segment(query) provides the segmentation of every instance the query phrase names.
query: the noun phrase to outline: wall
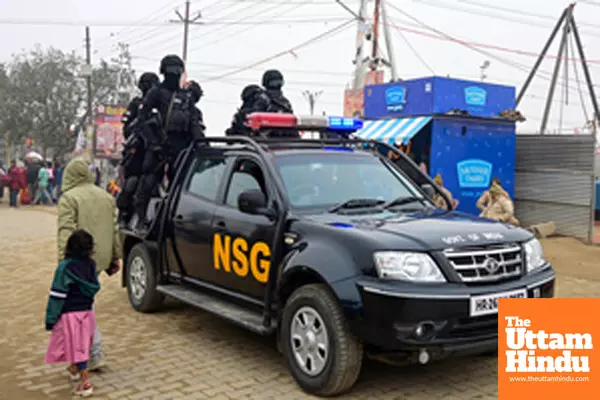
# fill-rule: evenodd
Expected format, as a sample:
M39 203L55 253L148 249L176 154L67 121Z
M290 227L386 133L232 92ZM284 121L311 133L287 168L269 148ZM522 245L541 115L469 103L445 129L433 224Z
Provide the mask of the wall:
M556 223L558 233L591 241L593 236L592 209L594 202L594 190L595 139L590 135L517 135L517 151L515 197L516 216L524 226L551 221Z
M457 210L476 215L480 213L476 206L477 201L484 191L488 189L494 176L497 177L503 186L512 196L514 192L515 144L515 124L484 121L475 119L434 119L432 131L432 142L430 166L430 174L433 178L438 173L442 176L444 185L459 202Z

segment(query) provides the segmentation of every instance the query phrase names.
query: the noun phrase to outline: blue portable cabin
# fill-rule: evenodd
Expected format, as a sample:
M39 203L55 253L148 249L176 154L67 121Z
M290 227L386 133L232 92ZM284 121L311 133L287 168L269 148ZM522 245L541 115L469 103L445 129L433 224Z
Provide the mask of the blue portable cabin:
M355 136L405 146L410 143L410 155L417 164L424 163L431 177L439 173L443 179L444 185L459 202L457 210L476 215L480 214L475 203L483 192L489 188L493 177L497 177L510 196L514 196L516 130L515 121L500 117L501 112L515 109L515 87L440 77L430 77L365 87L364 126Z

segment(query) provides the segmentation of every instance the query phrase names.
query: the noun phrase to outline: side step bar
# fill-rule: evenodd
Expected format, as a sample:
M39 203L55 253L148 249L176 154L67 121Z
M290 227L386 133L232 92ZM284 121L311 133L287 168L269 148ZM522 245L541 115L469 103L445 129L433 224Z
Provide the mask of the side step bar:
M180 285L166 284L168 285L158 285L156 289L159 292L188 304L216 315L255 333L266 336L274 333L277 325L273 322L271 326L267 327L263 325L263 315L259 312L247 308L215 296L208 294L199 292Z

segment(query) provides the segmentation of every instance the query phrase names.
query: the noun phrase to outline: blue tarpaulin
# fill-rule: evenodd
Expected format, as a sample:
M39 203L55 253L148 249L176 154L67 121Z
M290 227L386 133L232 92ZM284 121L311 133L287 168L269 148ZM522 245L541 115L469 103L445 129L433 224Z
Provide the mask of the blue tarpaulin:
M391 144L406 144L422 129L431 121L432 117L427 116L419 117L384 120L365 121L362 129L353 135L365 140L374 140Z

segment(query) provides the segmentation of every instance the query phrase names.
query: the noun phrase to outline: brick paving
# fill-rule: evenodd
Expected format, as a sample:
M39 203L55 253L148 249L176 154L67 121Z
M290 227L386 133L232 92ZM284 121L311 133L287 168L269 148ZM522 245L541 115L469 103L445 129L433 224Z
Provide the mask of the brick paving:
M266 339L240 329L213 316L173 301L167 302L166 311L150 315L137 313L130 307L125 290L120 288L120 277L102 277L103 288L97 299L97 314L103 337L108 366L104 372L91 375L96 388L94 399L271 399L286 400L310 398L298 389L285 367L272 339ZM56 261L55 238L56 209L39 207L11 210L0 204L0 368L0 399L69 399L72 384L68 382L64 366L44 365L43 360L48 333L44 331L43 320L48 291ZM423 366L391 367L367 360L356 387L343 399L497 399L496 358L470 357ZM591 264L600 254L598 248L586 248L590 259L579 262L562 254L561 246L581 254L574 246L584 246L567 238L547 242L549 257L559 269L558 295L567 297L600 297L600 269Z

